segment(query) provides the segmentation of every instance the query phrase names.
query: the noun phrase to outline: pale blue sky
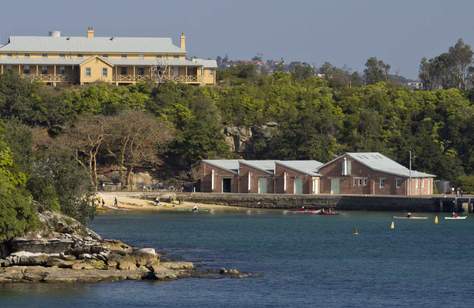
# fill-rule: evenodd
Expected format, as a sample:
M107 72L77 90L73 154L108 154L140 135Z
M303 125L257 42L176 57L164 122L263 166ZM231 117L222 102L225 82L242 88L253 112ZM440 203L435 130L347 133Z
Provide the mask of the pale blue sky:
M319 65L325 61L341 66L345 65L360 71L368 57L377 56L392 65L392 70L408 77L416 77L420 59L424 56L434 56L446 50L459 38L474 46L474 1L470 0L276 0L67 0L17 0L1 2L0 7L0 40L5 43L9 35L44 35L50 30L57 29L68 35L84 35L88 25L94 26L97 35L132 36L171 36L177 41L179 32L184 31L188 38L188 50L191 55L203 57L214 57L227 54L232 58L249 58L261 52L265 58L284 58L288 60L301 60Z

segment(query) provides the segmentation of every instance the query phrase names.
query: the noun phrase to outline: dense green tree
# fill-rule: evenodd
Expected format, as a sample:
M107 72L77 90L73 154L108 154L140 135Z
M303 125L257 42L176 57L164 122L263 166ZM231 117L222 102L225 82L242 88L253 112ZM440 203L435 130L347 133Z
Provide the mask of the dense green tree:
M365 65L366 67L364 70L364 78L367 84L371 84L376 83L382 81L388 81L389 77L390 65L386 64L381 60L379 60L375 57L370 57L367 61Z
M15 163L13 155L4 137L5 132L3 126L0 129L0 240L6 240L16 236L22 235L26 232L36 227L38 223L35 210L32 203L32 199L25 187L27 175L19 171Z
M463 39L459 39L454 46L450 47L448 52L442 53L442 54L431 59L423 58L421 61L419 72L419 76L424 85L425 89L453 88L464 89L472 88L473 78L472 74L474 67L472 66L473 56L473 52L470 46L464 43Z

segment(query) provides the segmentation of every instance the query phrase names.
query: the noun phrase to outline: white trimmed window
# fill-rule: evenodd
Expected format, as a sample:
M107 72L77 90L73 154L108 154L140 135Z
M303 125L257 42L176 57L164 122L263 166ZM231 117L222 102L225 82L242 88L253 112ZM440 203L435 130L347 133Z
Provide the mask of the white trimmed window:
M30 66L28 65L24 65L23 68L23 73L26 74L30 74Z
M380 178L379 181L379 188L382 189L385 187L385 183L386 179L384 178Z
M399 178L396 178L396 187L398 190L401 186L402 185L403 179Z
M91 68L89 67L88 66L85 70L85 74L87 77L91 77L92 73L91 75Z
M103 68L102 71L102 75L103 77L107 77L108 75L108 68Z
M65 66L59 66L59 74L64 75L65 73Z

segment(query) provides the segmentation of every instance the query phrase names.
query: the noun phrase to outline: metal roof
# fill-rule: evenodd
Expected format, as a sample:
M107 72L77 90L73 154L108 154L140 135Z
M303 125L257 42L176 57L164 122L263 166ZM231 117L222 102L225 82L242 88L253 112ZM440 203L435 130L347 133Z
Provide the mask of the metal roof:
M347 155L370 168L374 170L382 172L401 176L406 177L410 177L410 170L404 166L391 159L380 153L376 152L364 152L360 153L346 153ZM437 177L434 175L425 173L412 170L411 173L411 177Z
M206 68L216 68L218 67L217 62L216 60L204 59L195 58L191 60L201 66L202 66Z
M112 65L145 66L178 66L199 67L203 66L203 64L186 59L155 59L153 60L143 59L117 58L97 57ZM93 57L73 58L58 57L52 58L35 58L23 57L19 58L5 57L0 57L0 64L9 65L55 65L78 65Z
M70 59L66 58L12 58L8 58L2 57L0 60L0 64L9 65L52 65L79 65L87 59L85 58Z
M11 36L8 43L0 48L0 51L31 52L84 53L104 53L108 52L117 53L174 53L183 54L186 52L182 50L178 46L174 45L171 38L130 37L99 37L89 38L85 37L65 36L58 37L48 36Z
M301 160L297 161L277 161L277 163L281 165L299 172L307 174L313 176L317 176L321 175L317 172L319 168L323 165L321 162L314 160Z
M258 169L268 173L272 173L273 174L275 170L275 160L240 160L240 162L256 169Z
M214 166L219 168L227 170L233 172L238 172L239 168L239 160L203 160L203 162Z

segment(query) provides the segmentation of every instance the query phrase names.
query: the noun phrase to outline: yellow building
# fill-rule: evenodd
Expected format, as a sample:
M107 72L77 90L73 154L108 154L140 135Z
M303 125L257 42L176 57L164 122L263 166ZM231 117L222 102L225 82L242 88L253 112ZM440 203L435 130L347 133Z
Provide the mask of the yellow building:
M0 75L9 70L15 71L20 75L52 85L65 84L84 84L96 82L106 82L118 85L127 84L132 84L142 81L152 81L158 83L169 81L198 85L212 85L216 83L216 72L217 64L215 60L196 59L187 57L185 36L181 33L180 46L174 45L171 38L117 37L96 37L93 28L89 28L85 37L62 36L59 31L53 31L47 36L11 36L6 44L0 47Z

